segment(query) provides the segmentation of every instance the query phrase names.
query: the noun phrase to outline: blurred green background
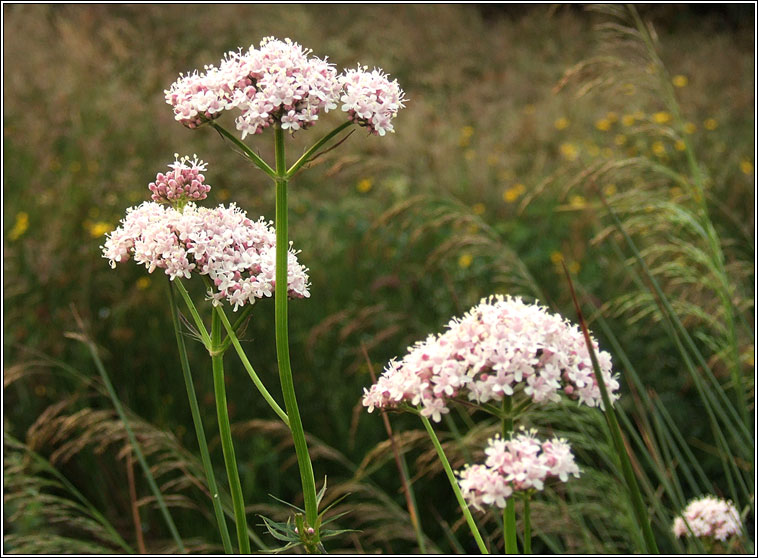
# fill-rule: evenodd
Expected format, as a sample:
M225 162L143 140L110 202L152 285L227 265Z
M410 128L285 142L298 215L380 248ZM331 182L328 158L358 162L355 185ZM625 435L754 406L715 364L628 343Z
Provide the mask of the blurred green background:
M560 263L565 262L588 299L599 307L648 388L658 393L687 436L703 441L698 454L718 483L718 462L708 450L708 430L691 383L648 301L631 296L638 289L627 272L632 263L617 255L598 191L618 209L643 248L683 239L675 223L659 218L651 199L693 204L685 188L650 168L686 169L684 136L706 175L712 218L721 237L736 308L752 324L754 229L754 76L753 5L732 5L722 9L677 5L638 8L658 33L660 56L669 74L661 76L629 38L608 39L595 25L609 22L609 16L561 6L370 5L5 5L4 9L4 178L3 191L5 432L48 458L131 540L133 530L121 440L98 437L76 422L77 412L111 409L86 380L97 375L84 346L66 334L80 331L74 316L79 315L99 347L121 400L148 424L197 453L166 298L166 277L129 263L111 271L99 248L129 207L148 198L147 184L179 154L196 154L208 163L209 204L236 202L253 217L273 218L274 193L269 181L210 129L189 130L176 123L162 93L183 72L218 62L225 51L258 43L265 35L293 39L343 69L360 64L379 67L398 80L409 98L390 137L368 137L362 129L293 180L290 191L290 237L310 271L312 296L289 306L293 367L305 430L317 439L316 477L352 485L353 526L365 530L335 546L356 551L414 552L393 460L382 453L381 465L356 478L354 469L387 438L378 414L367 415L360 404L362 389L371 383L364 347L378 374L386 362L489 294L503 292L538 299L570 318L575 317ZM267 494L293 501L300 493L293 451L233 354L227 357L230 405L247 504L259 511L277 504ZM449 533L456 532L470 551L443 478L426 460L429 444L409 437L408 449L425 528L442 551L459 549ZM660 271L663 282L705 350L718 377L728 381L711 287L694 263L682 262L695 276L680 282ZM630 543L623 529L579 538L547 508L535 510L535 530L554 531L556 549L535 543L535 550L625 551ZM244 342L258 374L278 398L271 300L258 302ZM197 537L198 551L219 544L201 492L182 486L167 486L176 491L180 531ZM199 343L189 343L194 373L216 464L221 471L209 363ZM341 119L330 113L313 130L298 133L287 143L291 160ZM145 505L142 528L152 549L168 538L156 511ZM43 521L28 509L5 523L7 533L33 533ZM611 46L624 62L597 73L577 63L605 55ZM750 334L737 338L742 372L752 377L754 346ZM663 100L662 83L671 87L683 114L681 129ZM247 141L270 161L273 141L265 134ZM419 429L412 417L392 416L398 431ZM607 489L587 475L588 490L601 502ZM60 453L66 436L77 437L81 445ZM39 434L49 424L67 435ZM137 492L147 496L137 469Z

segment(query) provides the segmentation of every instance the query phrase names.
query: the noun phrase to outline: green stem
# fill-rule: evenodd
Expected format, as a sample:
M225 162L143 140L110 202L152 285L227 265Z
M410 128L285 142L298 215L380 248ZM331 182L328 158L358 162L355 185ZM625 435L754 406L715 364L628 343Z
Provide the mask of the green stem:
M220 501L220 497L210 457L190 368L183 336L181 330L178 314L178 310L172 282L168 281L169 299L172 319L174 327L181 365L189 402L197 439L212 501L214 511L225 553L233 554L230 537Z
M288 226L287 193L288 179L285 160L284 132L278 123L275 127L276 181L276 216L275 220L276 236L275 305L275 320L277 360L287 416L288 415L300 473L307 521L309 526L318 530L318 506L314 475L296 397L290 362L288 335L287 311L288 281Z
M531 543L531 531L530 508L530 494L526 493L524 497L524 508L523 512L524 516L524 536L523 538L524 554L532 554Z
M215 350L221 345L221 333L220 320L217 313L212 315L211 338L211 354L216 404L219 428L223 452L233 505L240 553L245 554L250 554L250 550L242 491L231 434L224 379L223 354Z
M228 139L243 151L244 154L259 168L272 178L276 179L276 173L262 158L253 151L243 142L216 122L211 121L210 125L215 129L223 136Z
M237 334L241 327L241 326L251 313L254 306L253 304L247 304L242 311L235 322L232 326L232 330ZM232 339L228 336L222 341L221 349L224 353L232 344ZM203 277L206 283L206 285L210 285L210 282L207 277Z
M304 153L292 166L285 174L286 178L290 178L305 164L310 160L314 153L340 132L353 123L349 121L339 126L326 135ZM277 174L281 171L277 166Z
M289 428L289 418L273 398L257 375L247 357L222 307L218 306L213 309L218 315L222 322L227 332L228 336L238 355L254 384L268 404Z
M450 484L455 494L457 500L471 531L482 554L489 554L466 502L461 494L458 482L446 457L444 451L434 430L427 417L417 413L424 425L437 452L439 458L447 475Z
M518 554L515 505L515 496L506 500L506 505L503 511L504 537L505 554ZM509 438L513 431L512 398L504 395L503 402L502 434L504 439Z
M86 339L86 343L110 397L113 405L126 431L130 443L144 473L149 486L155 498L161 512L180 553L185 553L185 547L160 491L134 434L130 426L123 408L101 360L99 356L95 345L90 339Z
M189 311L194 320L200 336L205 347L210 353L213 344L205 326L191 298L180 280L175 280L174 283L177 287L177 289L184 300Z

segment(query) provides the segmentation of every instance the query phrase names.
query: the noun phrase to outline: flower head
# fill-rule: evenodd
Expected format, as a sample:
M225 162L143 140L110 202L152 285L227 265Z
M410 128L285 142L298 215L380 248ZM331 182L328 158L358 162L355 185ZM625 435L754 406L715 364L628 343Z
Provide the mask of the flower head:
M546 479L556 477L565 482L570 474L578 478L580 472L576 464L570 447L566 440L557 438L549 441L541 442L537 439L535 430L514 435L507 441L497 436L489 441L485 453L487 457L484 464L470 465L457 473L460 479L459 483L464 497L471 505L481 510L482 504L493 505L504 508L506 499L515 491L543 490Z
M341 77L331 63L311 55L311 51L288 39L280 40L273 37L265 37L258 47L228 52L217 66L207 65L202 73L197 71L183 75L164 92L166 102L172 106L176 119L191 129L218 117L224 110L237 109L241 112L234 122L244 138L249 134L257 134L276 123L286 130L296 131L310 127L318 120L320 114L337 108L339 101L350 119L380 135L393 131L392 120L403 105L403 93L395 80L391 82L381 70L367 71L366 67L347 71Z
M724 541L730 536L738 534L742 528L739 513L732 502L720 499L713 496L705 496L691 501L680 516L675 518L672 529L676 537L690 536L690 528L693 535L699 537L711 537L716 540Z
M438 422L441 415L448 412L447 404L452 399L463 396L478 403L501 400L506 396L520 394L537 403L560 400L560 392L589 406L602 406L602 399L582 331L558 315L549 313L544 307L525 303L519 298L497 296L484 299L461 318L451 320L446 331L438 335L433 335L411 347L406 355L399 361L393 359L375 384L364 391L363 403L370 412L376 407L393 407L403 403L420 406L423 414ZM611 358L607 352L597 350L597 344L593 341L603 376L612 402L618 398L619 383L611 371Z
M345 92L341 95L342 110L348 112L350 119L367 128L374 134L383 136L388 132L395 132L392 122L400 108L404 108L404 92L400 88L396 80L390 81L381 70L375 69L370 73L366 66L348 70L339 78Z
M136 263L145 265L150 273L161 268L172 280L178 277L190 278L193 272L208 276L216 289L207 294L216 305L226 300L237 310L239 306L254 302L256 298L271 297L275 287L275 232L270 224L262 219L251 221L244 212L232 204L228 207L204 208L189 202L182 211L153 202L144 202L141 206L129 208L119 227L109 234L102 250L104 257L110 259L111 268L133 257ZM288 294L293 298L309 297L307 269L298 263L296 253L290 249L288 256Z
M164 91L166 102L172 105L175 119L189 128L195 128L207 121L217 118L225 109L229 108L231 97L231 89L227 76L214 66L206 66L204 73L200 73L196 70L186 75L181 74L178 80L173 83L168 90Z
M159 173L156 177L156 181L149 184L153 201L181 207L188 201L198 201L206 198L211 186L204 183L205 177L201 173L207 169L205 163L195 157L192 161L186 156L169 165L170 170L167 174Z

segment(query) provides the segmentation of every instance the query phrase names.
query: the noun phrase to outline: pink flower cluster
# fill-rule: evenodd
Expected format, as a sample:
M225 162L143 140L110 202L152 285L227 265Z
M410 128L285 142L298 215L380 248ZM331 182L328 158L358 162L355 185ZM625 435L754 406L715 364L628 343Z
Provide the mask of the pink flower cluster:
M112 268L133 256L136 263L144 265L151 274L156 268L163 269L172 280L177 277L190 278L192 272L208 275L217 291L207 293L216 305L226 299L237 310L239 306L254 302L256 298L271 297L275 286L275 252L276 236L271 223L260 219L255 222L247 218L245 212L235 206L211 208L198 207L190 201L182 211L153 202L144 202L141 206L129 208L119 227L108 235L102 250L104 257L109 259ZM300 265L294 252L290 250L288 256L288 295L296 298L309 297L307 269Z
M682 516L676 517L673 524L673 532L677 537L690 536L690 531L687 527L687 523L695 537L711 537L717 540L724 541L730 536L738 534L741 529L741 523L738 511L732 502L719 499L713 496L705 496L691 501L684 510Z
M392 120L400 108L404 107L404 94L395 79L391 83L387 76L380 70L375 69L370 73L366 66L346 71L340 80L344 88L344 93L341 97L342 110L348 112L350 119L367 128L376 135L384 136L388 132L394 132Z
M541 443L536 437L536 430L512 436L507 442L498 436L489 441L485 453L487 457L484 464L469 465L457 473L462 493L467 502L481 511L483 505L504 508L506 499L515 491L543 490L546 479L556 477L565 483L570 475L578 477L580 473L567 440L556 438Z
M196 157L192 160L185 156L169 165L170 170L167 174L159 173L155 181L149 184L149 188L152 193L152 200L156 202L182 206L188 201L198 201L206 198L211 186L204 183L205 177L201 172L206 170L205 163Z
M483 300L460 319L452 319L444 333L430 336L412 347L402 361L392 360L376 383L364 391L363 403L371 413L374 408L393 407L403 403L421 407L421 414L439 423L442 414L450 412L447 406L452 399L466 395L468 399L480 403L502 400L519 392L538 403L560 400L560 391L588 406L603 406L601 397L583 335L579 329L558 315L549 313L543 306L525 303L519 298L495 296ZM619 385L616 375L612 375L610 354L597 350L597 343L592 341L611 400L617 400Z
M391 81L377 69L370 73L364 69L350 70L340 77L333 65L315 57L310 57L311 51L287 39L283 41L267 36L260 44L260 48L251 47L245 52L241 50L228 52L218 66L208 65L203 73L194 72L180 77L165 93L165 100L173 107L175 118L187 127L194 128L206 121L217 118L223 111L235 108L241 111L235 122L244 139L247 134L258 134L275 123L280 123L282 128L294 131L307 128L317 121L319 114L337 108L340 99L343 103L342 109L350 114L351 118L380 136L393 131L392 120L403 105L404 96L396 81Z

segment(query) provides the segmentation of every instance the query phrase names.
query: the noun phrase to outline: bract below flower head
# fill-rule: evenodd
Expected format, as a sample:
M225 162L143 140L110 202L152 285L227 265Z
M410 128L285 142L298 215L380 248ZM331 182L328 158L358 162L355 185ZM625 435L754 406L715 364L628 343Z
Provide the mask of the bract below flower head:
M212 208L198 207L190 201L182 211L152 202L144 202L141 206L129 208L119 227L107 236L102 252L113 268L133 257L136 263L145 265L149 273L162 268L172 281L177 277L190 278L193 272L208 276L216 289L207 294L216 305L226 300L237 310L240 306L254 302L256 298L271 297L275 287L275 265L276 235L271 223L263 220L251 221L245 213L234 205ZM307 269L298 262L296 253L290 249L288 256L288 296L295 298L309 297Z
M173 206L182 206L189 201L199 201L206 198L211 186L204 183L205 177L201 173L207 170L206 164L195 156L191 161L187 155L179 159L178 154L174 154L177 160L169 166L170 171L165 174L159 173L156 177L155 182L151 182L148 187L152 193L152 200L161 203L166 203Z
M403 403L420 406L421 413L437 422L448 410L447 404L457 397L465 397L478 403L501 400L507 396L527 397L537 403L560 400L560 392L589 406L602 406L602 399L582 332L568 321L536 304L527 304L518 298L497 296L485 299L461 318L451 320L446 331L415 344L401 360L391 362L374 385L364 391L363 403L370 412L376 407L393 407ZM593 341L604 379L612 402L618 398L619 383L611 371L611 360L608 352L598 351L597 344Z
M705 496L691 500L680 516L675 518L672 529L676 537L691 536L690 532L697 537L711 537L716 540L723 541L730 537L739 533L741 529L740 517L737 509L731 501L722 500L712 496Z
M470 465L458 472L459 482L464 498L474 507L481 510L483 505L495 505L501 509L505 507L505 501L513 492L535 490L543 490L545 481L553 476L564 482L568 480L569 474L577 478L581 472L575 462L570 446L566 440L557 438L542 442L537 438L534 430L513 435L510 440L504 440L497 436L489 441L485 453L487 457L484 464Z

